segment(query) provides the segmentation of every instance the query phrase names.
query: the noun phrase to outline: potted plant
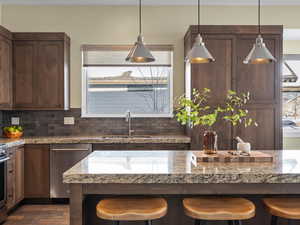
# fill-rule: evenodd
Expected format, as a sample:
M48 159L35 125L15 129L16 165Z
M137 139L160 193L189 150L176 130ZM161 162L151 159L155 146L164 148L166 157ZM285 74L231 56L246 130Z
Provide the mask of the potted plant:
M249 117L248 110L244 108L248 102L250 98L249 92L238 95L235 91L229 90L226 97L224 104L221 105L211 106L208 103L208 99L210 98L211 90L205 87L202 91L198 91L197 89L193 89L191 99L184 96L180 96L177 100L176 115L177 121L183 125L187 125L191 128L198 126L203 126L207 128L203 135L203 149L205 153L209 154L213 154L217 152L217 136L216 132L212 130L212 126L219 121L226 120L224 121L229 122L234 126L242 124L246 127L253 125L257 126L257 123L253 119Z

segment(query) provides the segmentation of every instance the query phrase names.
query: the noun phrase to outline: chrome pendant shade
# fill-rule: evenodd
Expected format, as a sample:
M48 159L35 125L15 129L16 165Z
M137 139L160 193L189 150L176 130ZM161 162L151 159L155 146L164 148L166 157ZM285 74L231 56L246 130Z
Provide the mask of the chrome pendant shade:
M267 48L265 44L261 35L258 35L258 36L254 45L250 52L244 61L244 64L265 64L270 63L276 60Z
M188 53L186 57L186 61L188 61L193 64L208 63L214 61L216 61L215 60L207 49L200 34L198 34L195 40L194 44L192 48Z
M139 0L139 34L137 40L132 48L131 48L129 53L127 57L126 56L126 61L129 61L133 63L146 63L155 61L155 59L148 48L145 45L143 39L142 32L141 17L142 19L141 12L141 0Z
M185 60L190 63L193 64L209 63L215 61L215 60L210 53L206 47L200 34L200 0L198 0L198 34L196 38L192 48L188 53Z
M243 62L245 64L267 64L272 62L276 62L276 60L266 46L263 40L261 33L260 17L261 11L260 9L261 5L260 0L258 0L258 25L259 33L254 45L250 52Z
M143 36L140 34L137 39L137 40L134 45L131 49L127 57L126 56L126 61L129 61L135 63L144 63L151 62L155 61L155 59L147 47L144 45L143 40Z

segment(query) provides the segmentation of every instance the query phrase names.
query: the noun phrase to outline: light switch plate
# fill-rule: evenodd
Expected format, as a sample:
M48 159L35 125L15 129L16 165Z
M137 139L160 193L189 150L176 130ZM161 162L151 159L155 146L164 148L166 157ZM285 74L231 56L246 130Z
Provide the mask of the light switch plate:
M75 120L74 117L64 117L64 125L74 125L75 124Z
M11 120L11 124L14 125L19 125L20 123L20 118L18 117L12 117Z

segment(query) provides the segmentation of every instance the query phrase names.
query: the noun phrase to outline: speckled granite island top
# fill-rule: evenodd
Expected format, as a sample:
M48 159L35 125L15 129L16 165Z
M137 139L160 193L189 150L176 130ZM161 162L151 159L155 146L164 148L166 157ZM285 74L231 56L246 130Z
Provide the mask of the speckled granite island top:
M8 147L12 147L27 144L77 144L81 143L96 144L145 144L149 143L158 144L189 144L191 141L190 137L182 135L135 135L131 136L121 135L106 135L84 136L80 135L76 136L72 135L73 136L49 136L25 137L17 139L4 138L0 138L0 144L4 144Z
M64 173L64 183L83 184L238 184L250 183L255 184L275 184L300 183L300 150L289 150L287 151L266 151L274 155L274 161L267 163L222 163L218 162L214 163L206 162L196 164L192 157L193 151L96 151L92 153L73 167Z

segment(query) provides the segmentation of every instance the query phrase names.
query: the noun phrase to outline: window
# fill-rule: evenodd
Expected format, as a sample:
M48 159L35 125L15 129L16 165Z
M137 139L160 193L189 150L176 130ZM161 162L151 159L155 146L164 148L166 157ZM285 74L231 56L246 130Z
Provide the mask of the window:
M82 72L83 77L82 88L82 117L123 117L129 109L133 117L172 117L173 111L173 73L172 69L173 53L173 46L149 46L156 60L155 62L144 64L135 64L124 61L131 46L82 46L82 52L83 61Z

